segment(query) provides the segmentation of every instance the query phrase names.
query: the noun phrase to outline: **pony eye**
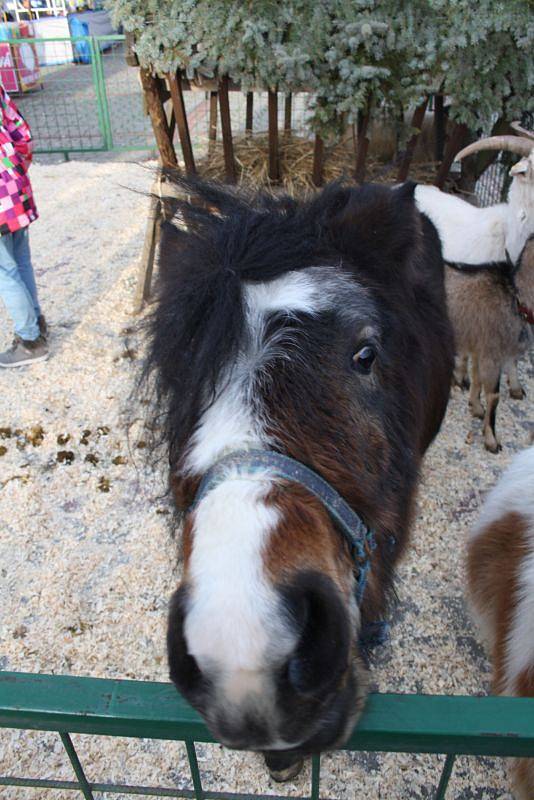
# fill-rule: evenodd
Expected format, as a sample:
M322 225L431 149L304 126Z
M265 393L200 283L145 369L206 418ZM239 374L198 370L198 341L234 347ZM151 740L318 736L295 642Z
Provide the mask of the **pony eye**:
M368 374L370 371L376 356L376 350L370 345L364 345L352 358L352 365L357 371L363 374Z

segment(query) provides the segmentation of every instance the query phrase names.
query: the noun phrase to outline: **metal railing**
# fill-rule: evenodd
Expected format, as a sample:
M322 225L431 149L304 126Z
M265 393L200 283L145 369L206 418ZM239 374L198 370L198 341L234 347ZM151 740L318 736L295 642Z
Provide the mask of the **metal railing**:
M77 779L71 781L0 775L0 786L78 790L86 800L94 800L94 792L122 793L136 795L189 798L196 800L282 800L289 795L211 791L203 787L194 743L215 741L200 717L178 694L171 684L163 683L7 672L0 672L0 727L58 732ZM482 697L386 694L371 694L357 726L343 749L351 751L371 751L442 754L445 758L434 799L444 800L456 755L534 757L534 698ZM184 741L191 774L191 789L95 782L88 781L71 738L72 733ZM313 756L309 800L320 800L320 756Z
M17 94L16 103L32 130L36 154L62 153L67 159L70 153L86 153L112 151L153 151L155 146L151 125L144 111L143 96L136 71L126 64L124 52L125 37L119 34L107 36L89 36L34 38L8 38L0 41L1 46L10 48L15 83L23 86L25 76L24 65L28 58L38 63L38 77L29 90Z

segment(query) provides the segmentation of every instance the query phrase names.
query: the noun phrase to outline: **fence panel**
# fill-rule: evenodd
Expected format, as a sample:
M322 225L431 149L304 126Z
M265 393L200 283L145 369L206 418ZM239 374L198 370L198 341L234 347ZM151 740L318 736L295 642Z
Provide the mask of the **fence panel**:
M10 39L0 43L4 48L9 45L15 85L24 85L22 67L31 51L39 66L39 78L34 88L17 95L17 104L32 129L36 153L62 153L67 157L70 152L93 152L131 150L153 150L154 144L150 123L144 113L142 92L137 79L137 72L126 64L124 54L124 35L95 37L87 36L39 39Z
M271 800L282 800L285 795L259 795L209 791L202 787L194 743L215 741L200 717L178 694L172 685L163 683L0 672L0 727L59 732L77 779L73 781L30 779L19 776L0 776L0 785L48 788L77 789L88 800L93 800L93 791L222 800L242 800L253 797ZM481 697L375 694L370 696L364 714L343 749L355 751L381 751L446 754L435 800L444 798L456 755L534 756L534 698ZM185 742L191 771L193 790L105 783L88 783L69 733L175 740ZM314 756L309 800L319 800L320 776L320 759Z

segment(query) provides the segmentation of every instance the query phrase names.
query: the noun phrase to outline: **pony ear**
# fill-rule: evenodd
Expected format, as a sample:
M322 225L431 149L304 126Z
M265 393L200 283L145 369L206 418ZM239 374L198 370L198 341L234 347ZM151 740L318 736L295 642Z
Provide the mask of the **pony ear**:
M331 580L320 574L311 572L301 574L291 586L284 588L283 593L289 613L299 632L298 644L287 666L288 681L299 694L310 694L323 692L337 685L348 666L350 643L350 635L348 617L335 586Z
M421 232L421 223L414 199L415 182L407 182L396 188L370 184L351 189L341 189L342 194L336 198L333 204L333 213L327 218L326 225L328 235L332 244L358 267L371 266L375 269L381 265L391 267L392 263L399 265L404 263L409 252L416 244Z

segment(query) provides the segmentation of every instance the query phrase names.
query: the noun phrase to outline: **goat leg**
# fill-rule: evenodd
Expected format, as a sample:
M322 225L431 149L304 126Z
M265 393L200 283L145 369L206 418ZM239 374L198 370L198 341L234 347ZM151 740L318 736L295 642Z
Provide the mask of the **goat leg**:
M511 358L505 363L504 367L508 380L510 398L520 400L525 398L526 394L520 383L518 375L517 363L515 359Z
M492 363L487 361L480 364L480 370L486 401L486 411L483 423L484 443L487 450L493 453L497 453L502 449L499 441L496 435L496 414L499 401L500 377L500 369Z
M472 354L471 357L472 368L471 373L471 383L469 399L469 406L472 416L483 420L485 415L484 409L480 401L481 383L480 379L478 358L477 354Z
M470 383L468 375L468 354L461 354L463 355L457 356L453 376L453 384L459 387L463 390L468 390L470 386Z

